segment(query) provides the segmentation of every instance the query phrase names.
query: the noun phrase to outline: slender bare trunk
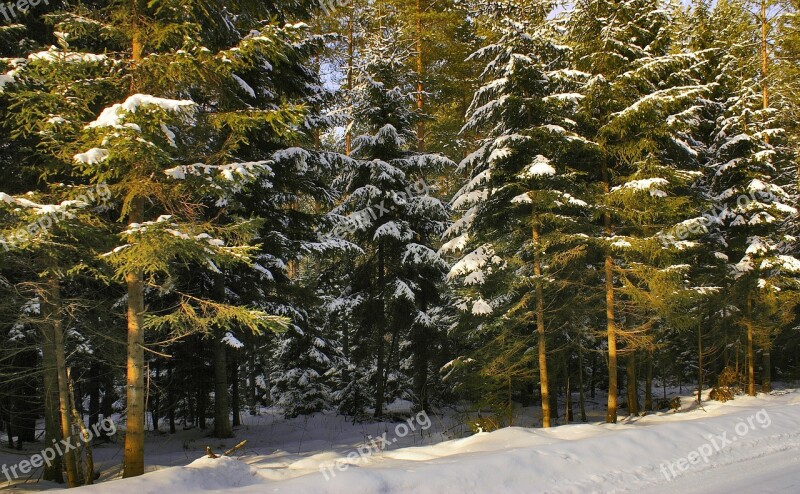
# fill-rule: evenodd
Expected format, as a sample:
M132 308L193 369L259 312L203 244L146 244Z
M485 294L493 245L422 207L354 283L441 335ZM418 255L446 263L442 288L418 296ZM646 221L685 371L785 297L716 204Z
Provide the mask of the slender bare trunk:
M698 377L697 400L698 404L702 404L703 375L703 356L702 333L702 321L698 326Z
M607 330L608 360L609 381L608 392L606 422L611 423L616 423L618 402L617 349L616 336L617 329L615 319L615 296L613 282L613 259L609 250L606 254L604 263ZM606 196L610 193L610 177L605 161L602 165L603 185ZM610 237L612 233L611 216L607 209L604 213L604 224L606 236Z
M347 82L346 92L348 100L352 101L351 98L354 85L353 71L354 59L354 28L355 2L351 0L351 7L348 19L348 53ZM350 156L352 149L352 129L349 129L345 136L345 155Z
M578 358L579 364L578 373L579 395L579 404L582 422L586 422L587 420L585 404L584 374L585 368L582 347L582 343L579 335L578 348Z
M425 124L421 117L424 109L424 101L423 72L424 68L423 61L423 28L422 19L423 9L421 0L416 0L416 13L417 17L416 22L416 61L417 85L416 104L420 119L417 123L417 139L419 152L424 152L426 147L425 140Z
M647 355L646 370L645 401L644 405L646 411L650 411L653 409L652 392L653 364L652 352L648 350Z
M628 415L638 415L639 410L636 369L636 355L635 351L632 351L628 356L626 364L627 376L627 383Z
M241 426L241 405L239 381L239 361L236 352L232 352L231 359L231 368L232 372L231 379L231 402L232 422L232 426L235 427Z
M63 437L61 432L58 403L58 392L56 382L48 382L45 386L44 390L45 396L45 443L48 447L59 442ZM59 483L64 483L62 460L60 456L56 456L50 464L45 464L43 468L43 480ZM49 361L51 357L49 356L44 358L45 361ZM51 392L51 385L52 389L56 393ZM55 397L51 396L55 393Z
M746 303L746 321L745 321L747 333L747 355L748 377L748 393L751 397L756 395L754 355L753 336L752 309L753 303L751 293L748 291Z
M383 299L384 267L384 254L383 247L379 242L378 249L378 280L375 303L377 312L374 319L376 324L375 333L377 348L376 390L374 416L379 417L383 415L383 411L385 388L384 374L385 370L385 355L384 346L385 320L384 316L385 306Z
M45 443L48 447L60 441L63 437L60 418L60 404L58 382L58 370L53 325L53 319L60 317L56 307L52 303L52 295L44 294L41 299L43 322L41 328L42 342L43 387L45 411ZM44 470L44 479L60 483L64 482L61 456L57 456L49 466L45 463Z
M769 26L767 16L767 0L761 0L760 4L761 10L760 14L761 28L761 74L762 96L762 105L764 110L769 109L769 91L768 82L769 70L768 47L768 36ZM769 136L765 134L764 140L769 143ZM764 118L767 118L765 113Z
M47 308L45 312L51 329L56 368L59 409L59 415L62 437L67 444L73 444L76 439L72 434L72 423L70 415L69 392L66 367L64 336L61 314L60 281L57 276L53 274L48 277L46 293L42 300ZM73 451L67 450L63 455L68 487L75 487L80 484Z
M565 385L565 423L568 424L574 420L573 403L571 392L571 376L569 362L569 352L565 350L564 357Z
M550 417L550 409L547 364L546 339L545 332L543 292L541 266L540 235L538 220L534 217L533 219L532 236L534 251L534 273L536 280L535 290L536 302L536 321L538 340L538 357L540 381L540 386L542 417L542 427L547 428L551 426Z
M248 346L248 363L247 368L248 390L247 394L248 406L250 415L257 415L257 402L256 359L255 355L256 349L256 345L251 342Z
M221 329L217 328L212 338L214 381L214 424L213 437L222 438L233 437L230 418L230 399L228 381L227 351L226 345L223 341L225 334ZM225 303L225 278L223 273L213 273L213 297L216 302Z

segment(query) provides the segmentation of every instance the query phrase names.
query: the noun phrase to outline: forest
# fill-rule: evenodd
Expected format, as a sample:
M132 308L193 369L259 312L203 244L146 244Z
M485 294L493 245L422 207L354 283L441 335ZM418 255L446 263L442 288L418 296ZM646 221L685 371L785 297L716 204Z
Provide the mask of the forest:
M799 0L281 0L95 0L0 2L0 418L5 448L69 440L114 417L124 435L123 477L142 475L150 435L198 428L212 438L235 438L244 417L269 407L289 418L332 412L360 424L392 416L396 400L410 401L414 414L464 406L486 430L512 426L533 409L536 428L587 421L587 401L601 400L605 422L675 407L668 386L720 401L772 391L772 383L800 380L800 225L796 208L800 182L800 6ZM93 481L90 451L66 451L43 470L43 479L76 486Z

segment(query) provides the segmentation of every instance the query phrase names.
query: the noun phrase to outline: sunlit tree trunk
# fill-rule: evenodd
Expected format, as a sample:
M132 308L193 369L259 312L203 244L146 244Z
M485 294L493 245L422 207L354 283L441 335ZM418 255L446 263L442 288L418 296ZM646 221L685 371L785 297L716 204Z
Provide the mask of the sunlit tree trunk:
M126 406L126 432L125 437L123 479L144 474L144 443L145 421L144 356L144 295L143 272L138 269L125 274L128 296L127 319ZM131 54L134 65L138 65L143 61L144 43L144 29L139 18L146 6L145 0L131 0ZM127 223L143 223L145 202L143 197L136 197L131 200ZM131 93L139 92L135 81L131 79Z
M347 71L347 85L346 90L347 98L350 99L354 85L354 80L353 67L355 62L354 51L354 27L355 5L354 0L351 0L351 6L348 21L348 34L347 38L348 42L347 57L348 62ZM348 129L345 135L345 155L350 156L352 149L352 129Z
M424 97L423 74L424 70L423 59L423 26L422 22L423 8L421 0L416 0L416 62L417 84L416 104L418 113L421 117L424 108ZM417 151L424 152L426 147L425 140L425 126L424 122L421 118L417 123Z
M617 355L615 311L615 298L613 282L613 259L610 252L607 252L604 262L607 330L608 358L609 385L608 390L606 422L616 424L617 418L618 396ZM610 178L607 165L603 162L602 169L604 193L607 197L610 192ZM608 237L612 236L611 219L610 212L604 211L604 222L605 232Z
M761 54L761 75L762 97L762 105L764 110L769 109L769 90L768 81L769 71L768 46L769 24L767 16L767 0L761 0L760 5L761 39L760 56ZM769 142L769 135L764 136L765 141Z
M145 418L144 361L144 311L143 274L141 270L136 270L125 275L128 293L127 324L128 339L127 343L126 408L126 431L125 438L123 479L144 474L144 440ZM129 217L129 223L142 223L144 214L144 198L137 198L132 202Z
M534 273L536 280L535 290L536 302L536 322L538 338L538 353L540 384L542 419L542 427L547 428L551 426L550 417L550 407L548 381L546 344L544 314L544 305L541 266L540 238L539 225L537 220L534 216L533 220L532 237L534 248Z
M760 13L761 29L761 70L762 100L763 110L769 109L769 87L768 83L769 71L769 56L768 47L769 25L767 14L767 0L761 0L761 9ZM770 350L768 347L763 349L763 364L762 391L767 392L771 392L771 365ZM769 142L769 136L765 133L765 141Z

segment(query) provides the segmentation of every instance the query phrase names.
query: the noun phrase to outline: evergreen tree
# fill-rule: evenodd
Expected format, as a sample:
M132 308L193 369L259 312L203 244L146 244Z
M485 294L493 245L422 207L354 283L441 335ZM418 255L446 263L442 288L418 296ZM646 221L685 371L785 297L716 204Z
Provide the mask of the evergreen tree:
M575 125L570 118L581 95L574 92L582 84L582 75L570 71L558 62L566 58L565 48L557 43L555 25L544 21L551 5L542 2L536 19L529 24L505 18L497 27L500 33L498 41L476 52L475 57L487 60L483 76L486 82L476 93L470 109L471 118L464 130L486 131L487 135L480 148L461 163L461 168L469 171L470 179L452 200L452 207L465 214L448 229L449 240L442 248L443 252L454 251L464 255L451 268L448 279L459 282L460 306L469 314L465 318L468 339L476 339L488 347L497 346L497 352L486 365L493 367L502 389L507 387L508 373L497 367L503 361L514 367L524 360L536 332L538 343L538 361L543 427L549 427L551 417L547 367L546 328L555 326L544 314L571 300L561 292L568 283L567 265L585 256L584 240L578 229L588 225L588 204L579 198L586 189L574 164L590 145L568 129ZM528 379L530 372L514 376Z
M382 416L386 398L405 384L399 381L399 359L404 340L411 338L416 351L413 358L418 359L415 398L421 407L426 407L427 356L420 353L421 349L429 350L430 333L437 331L436 305L440 302L439 284L446 265L431 246L446 224L447 208L431 194L425 177L452 164L440 155L412 153L416 116L407 104L414 90L413 75L406 67L408 54L403 50L402 39L396 31L387 29L369 35L363 54L355 92L353 116L365 133L354 139L353 162L342 177L345 201L332 212L338 219L334 235L343 236L359 247L362 254L356 257L349 286L345 289L350 311L361 323L351 340L360 340L359 355L350 356L363 367L374 390L375 416Z
M727 300L737 300L742 309L738 316L746 330L748 369L748 393L755 395L755 344L762 348L764 359L764 388L769 389L770 347L780 328L776 299L791 300L778 295L795 283L793 274L800 266L792 255L795 247L791 236L787 236L786 223L797 211L791 204L796 185L792 155L787 146L785 131L779 127L774 107L764 108L760 64L750 48L759 38L759 27L742 2L719 2L713 12L710 24L727 26L722 32L708 27L709 47L714 50L714 71L707 77L718 84L708 104L714 126L709 136L706 155L708 170L708 193L712 207L705 220L710 226L710 239L718 257L728 268L723 274Z
M663 242L663 233L682 220L690 218L697 203L690 185L697 173L696 151L682 139L682 129L673 127L674 118L691 108L696 99L707 93L697 74L702 59L694 53L673 50L673 8L661 1L605 2L586 0L577 3L569 16L567 37L573 49L574 68L589 74L575 119L581 136L596 144L596 154L591 160L591 179L603 185L594 203L599 210L601 233L596 237L602 252L606 303L606 327L609 362L609 388L607 421L616 422L618 385L617 372L618 337L628 353L635 351L638 345L634 337L641 334L661 315L635 301L647 300L646 291L671 292L655 285L660 282L677 283L676 276L655 277L655 271L673 266L677 254L697 244L685 240Z

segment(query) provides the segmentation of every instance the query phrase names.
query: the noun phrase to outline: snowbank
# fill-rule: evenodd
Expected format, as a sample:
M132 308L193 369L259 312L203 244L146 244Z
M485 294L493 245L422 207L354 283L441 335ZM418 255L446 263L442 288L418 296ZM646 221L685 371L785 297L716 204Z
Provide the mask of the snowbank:
M268 493L403 493L460 494L464 493L605 492L646 491L671 492L680 484L681 491L714 492L713 483L726 481L715 473L728 476L755 461L761 470L748 477L762 492L800 485L800 469L796 468L800 446L800 395L794 391L756 397L740 397L726 404L707 402L702 409L689 404L682 413L663 413L623 419L619 424L590 423L560 426L548 430L514 427L425 446L378 450L356 457L349 451L323 451L293 459L242 458L253 465L228 458L198 460L185 467L168 468L133 479L114 481L112 490L124 494L199 492L214 490L243 494ZM110 484L82 488L79 492L108 492ZM697 460L697 450L705 456Z

